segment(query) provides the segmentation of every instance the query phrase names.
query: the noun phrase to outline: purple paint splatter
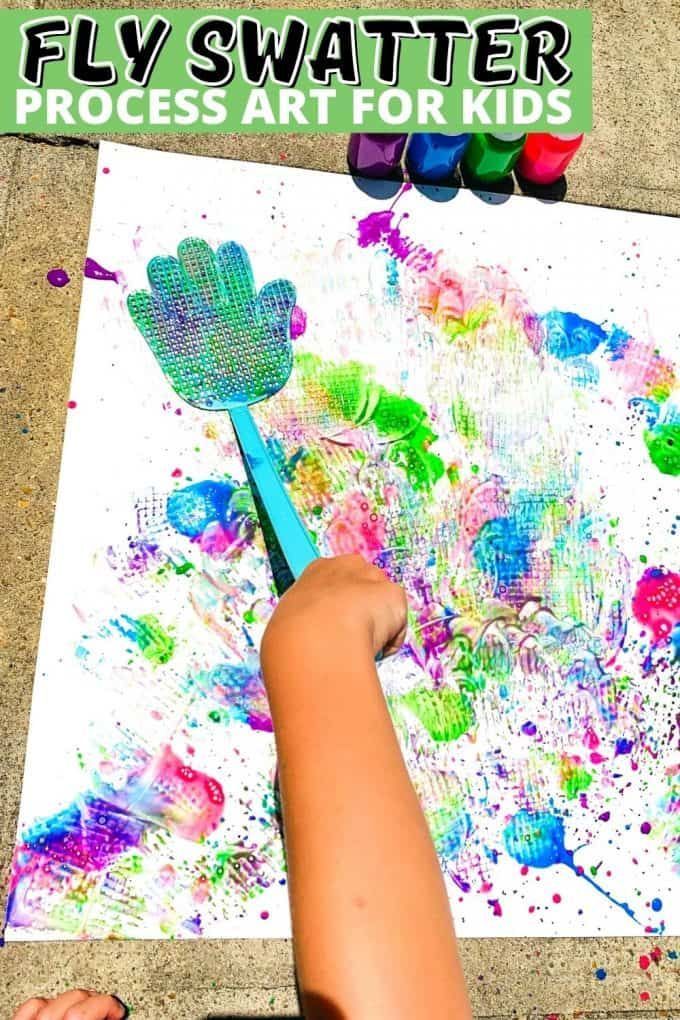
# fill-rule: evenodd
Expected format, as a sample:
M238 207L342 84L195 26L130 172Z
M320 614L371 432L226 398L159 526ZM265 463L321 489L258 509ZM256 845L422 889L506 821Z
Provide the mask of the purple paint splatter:
M85 277L101 281L111 281L119 283L121 278L119 273L105 268L96 261L88 256L85 260L83 269Z
M70 277L65 269L56 267L49 270L46 274L46 278L49 284L54 287L61 288L65 286L70 282Z

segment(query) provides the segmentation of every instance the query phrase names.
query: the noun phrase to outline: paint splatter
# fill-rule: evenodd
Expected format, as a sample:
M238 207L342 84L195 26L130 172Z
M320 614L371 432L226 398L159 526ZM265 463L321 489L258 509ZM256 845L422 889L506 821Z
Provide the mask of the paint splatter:
M101 281L109 281L119 283L121 279L121 273L107 269L95 260L88 256L85 260L83 268L83 273L86 278Z
M644 432L644 439L651 461L661 473L674 476L680 475L680 424L669 423L656 425L653 429Z
M62 268L51 268L46 274L46 278L50 285L57 288L62 288L70 282L70 277L67 271Z

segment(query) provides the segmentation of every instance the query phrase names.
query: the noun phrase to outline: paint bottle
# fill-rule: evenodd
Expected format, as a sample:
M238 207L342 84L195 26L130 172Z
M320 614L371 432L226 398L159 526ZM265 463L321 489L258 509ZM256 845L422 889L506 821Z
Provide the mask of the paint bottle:
M472 135L462 161L463 171L479 181L488 182L499 180L511 172L522 150L526 137L525 133L515 133L493 134L477 133Z
M428 133L416 133L411 136L406 153L406 166L412 179L428 183L440 183L451 179L466 149L470 139L470 133L454 134Z
M584 134L565 134L529 133L516 167L519 174L529 181L544 185L552 184L560 178L580 147L584 138Z
M376 134L352 133L350 137L347 156L350 172L354 175L375 178L387 178L393 176L400 166L408 134Z

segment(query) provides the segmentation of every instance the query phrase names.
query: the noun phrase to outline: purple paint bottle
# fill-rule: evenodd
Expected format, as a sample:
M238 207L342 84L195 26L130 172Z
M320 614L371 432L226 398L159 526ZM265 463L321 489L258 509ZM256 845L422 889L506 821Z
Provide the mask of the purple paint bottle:
M374 178L390 178L400 168L408 134L389 134L385 133L375 134L353 133L350 137L347 158L350 171L353 175Z

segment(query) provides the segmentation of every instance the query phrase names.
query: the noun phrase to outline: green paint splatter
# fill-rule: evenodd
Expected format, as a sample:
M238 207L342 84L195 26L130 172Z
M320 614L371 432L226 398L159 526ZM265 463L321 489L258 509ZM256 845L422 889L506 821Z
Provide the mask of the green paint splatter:
M675 476L680 475L680 425L672 423L666 424L657 424L653 429L644 431L644 440L651 460L661 473Z
M479 427L475 417L469 406L462 397L458 396L452 404L451 410L454 426L459 436L468 443L479 439L480 435Z
M135 640L143 656L155 665L166 664L172 657L175 647L175 642L171 635L164 629L155 615L147 614L137 618L134 622L135 630Z
M441 459L430 451L430 446L438 438L430 426L426 410L421 404L407 396L391 392L372 378L373 368L354 361L339 365L324 360L313 354L305 352L296 356L296 370L305 388L313 395L315 388L322 390L327 400L330 413L356 426L373 426L379 436L390 445L386 456L405 472L414 490L428 490L444 475L445 467Z
M438 742L446 742L456 740L469 730L475 721L471 705L466 695L448 688L433 690L418 688L395 700L415 714L426 728L431 738Z
M476 331L490 318L494 311L494 305L489 302L484 302L472 309L470 309L464 313L463 317L459 319L449 318L443 326L443 329L451 341L464 334Z
M141 874L143 867L142 857L138 854L134 853L129 856L125 862L127 871L131 874Z
M560 785L566 796L570 800L575 799L579 793L588 789L593 782L593 778L592 774L569 759L561 761L560 768Z

